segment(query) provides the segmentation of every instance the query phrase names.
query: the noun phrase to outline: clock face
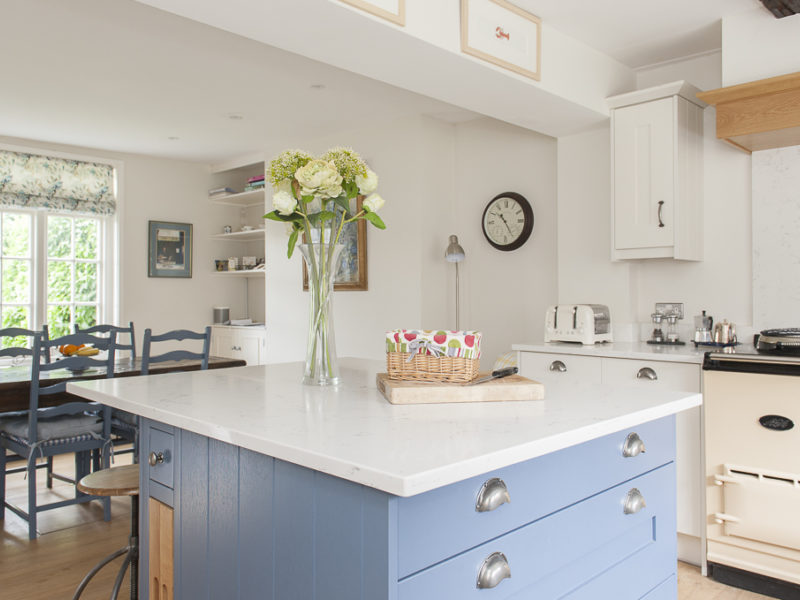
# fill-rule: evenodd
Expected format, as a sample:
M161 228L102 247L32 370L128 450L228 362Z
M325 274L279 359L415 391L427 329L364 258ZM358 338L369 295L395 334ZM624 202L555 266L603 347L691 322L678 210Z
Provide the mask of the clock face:
M527 200L521 195L511 192L507 192L497 196L489 202L483 214L482 226L485 237L493 247L505 251L515 250L524 244L530 236L533 228L533 211Z

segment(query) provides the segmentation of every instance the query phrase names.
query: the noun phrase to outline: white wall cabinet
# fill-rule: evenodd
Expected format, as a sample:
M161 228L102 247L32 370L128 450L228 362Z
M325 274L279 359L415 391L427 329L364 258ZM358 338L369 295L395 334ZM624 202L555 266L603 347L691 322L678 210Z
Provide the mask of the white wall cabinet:
M703 224L703 108L707 105L695 96L700 90L682 81L607 98L611 109L612 203L612 259L672 258L684 260L703 260L702 228Z
M262 327L241 327L212 325L211 355L221 357L246 360L248 366L265 364L266 356L266 329Z
M701 392L701 366L697 364L617 358L611 358L552 353L526 352L522 351L519 358L520 374L533 379L544 380L545 386L548 379L590 383L637 386L644 392L653 388L659 388L695 392ZM698 407L679 413L676 417L676 466L678 490L677 507L677 528L679 533L692 538L679 539L678 553L680 559L699 565L702 560L701 539L704 535L701 427L701 411Z

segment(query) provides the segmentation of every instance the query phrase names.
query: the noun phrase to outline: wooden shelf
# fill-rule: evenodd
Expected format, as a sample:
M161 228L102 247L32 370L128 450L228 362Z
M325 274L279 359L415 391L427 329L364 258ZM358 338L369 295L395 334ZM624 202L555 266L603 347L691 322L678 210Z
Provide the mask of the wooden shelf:
M222 205L235 206L244 208L258 206L264 206L265 202L265 189L254 190L210 198L208 199L212 203Z
M229 241L246 242L265 240L265 229L261 229L257 229L246 231L241 231L229 233L215 234L211 236L212 239Z
M258 270L249 270L227 271L213 271L213 274L222 277L254 278L259 278L265 276L265 269Z
M699 98L715 106L717 113L717 138L725 140L734 146L748 152L800 144L800 73L785 75L710 91L698 94Z

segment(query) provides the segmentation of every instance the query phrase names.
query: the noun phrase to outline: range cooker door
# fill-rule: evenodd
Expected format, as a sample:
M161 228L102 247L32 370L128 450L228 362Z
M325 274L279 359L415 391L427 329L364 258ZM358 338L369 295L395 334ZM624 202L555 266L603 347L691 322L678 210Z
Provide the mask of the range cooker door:
M799 475L760 470L740 465L724 465L725 474L714 476L714 483L722 488L722 511L713 515L714 519L724 526L724 534L800 550L800 484Z
M797 571L800 564L800 430L800 377L795 376L717 371L704 371L704 421L707 486L706 500L708 521L709 559L800 583L800 577L788 577L785 564L795 565L789 570ZM766 570L749 565L768 564L771 559L753 558L744 559L736 550L725 550L713 542L745 548L790 561Z

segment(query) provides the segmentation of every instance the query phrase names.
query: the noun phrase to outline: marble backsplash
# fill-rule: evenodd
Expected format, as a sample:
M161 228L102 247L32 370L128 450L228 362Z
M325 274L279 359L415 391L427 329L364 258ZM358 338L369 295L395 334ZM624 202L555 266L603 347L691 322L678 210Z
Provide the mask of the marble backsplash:
M754 152L752 156L753 265L753 326L758 329L778 327L800 327L800 145L784 148Z

